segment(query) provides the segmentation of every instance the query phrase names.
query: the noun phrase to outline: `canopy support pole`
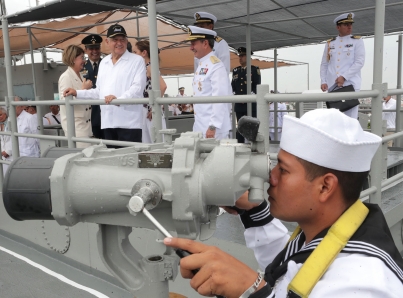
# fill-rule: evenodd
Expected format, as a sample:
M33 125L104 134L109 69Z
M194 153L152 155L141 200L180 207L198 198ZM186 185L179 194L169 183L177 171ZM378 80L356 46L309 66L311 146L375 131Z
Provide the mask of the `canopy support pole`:
M247 71L246 69L247 77L247 95L251 94L251 65L251 36L250 15L250 0L247 0L247 15L246 36L246 43ZM252 116L252 103L247 103L247 114L248 116Z
M37 85L35 69L33 48L32 35L31 28L29 27L28 26L27 31L29 38L30 51L31 59L31 64L33 83L33 87L34 91L35 101L39 101L41 99L40 98L37 94ZM37 118L39 130L40 134L44 134L43 122L42 117L43 113L42 112L42 106L36 106L37 110ZM47 64L47 61L43 62Z
M402 73L402 43L403 37L401 33L398 37L398 57L397 84L397 89L401 89L402 87L402 81L401 77ZM401 111L400 113L401 107L401 94L396 95L396 122L395 124L396 132L400 132L402 130L401 127ZM394 139L398 146L401 146L403 142L402 138Z
M273 124L274 122L274 137L277 142L278 140L278 103L276 100L274 103L274 108L273 106L274 111L273 115L274 119ZM278 76L277 70L278 66L278 62L277 57L278 56L277 52L277 48L275 48L274 51L274 91L276 95L278 92L277 88Z
M156 103L155 99L158 97L161 97L160 84L159 77L160 79L159 65L158 48L158 44L157 35L158 37L157 25L156 0L147 0L148 10L148 22L149 26L150 46L151 72L151 79L152 89L149 93L149 98L152 109L152 140L158 143L162 142L162 136L159 132L162 128L162 116L161 109L160 105Z
M2 29L3 33L4 55L4 59L6 71L7 85L7 90L6 105L8 110L9 120L11 127L11 132L12 150L13 158L14 160L19 157L19 147L18 138L14 133L18 132L17 125L17 118L16 114L15 107L11 106L10 102L14 100L13 87L12 64L11 59L12 59L11 55L9 35L8 26L8 19L4 16L2 16Z
M382 84L383 62L383 51L384 31L385 9L385 0L376 0L375 15L374 42L373 73L373 81L372 90L379 90L379 95L372 98L371 121L371 132L379 136L382 136L382 101L387 89L387 84ZM382 148L385 146L380 146L377 151L372 161L370 176L370 185L377 188L376 192L369 196L369 201L372 203L381 204L381 183L384 178L386 179L386 173L383 173Z

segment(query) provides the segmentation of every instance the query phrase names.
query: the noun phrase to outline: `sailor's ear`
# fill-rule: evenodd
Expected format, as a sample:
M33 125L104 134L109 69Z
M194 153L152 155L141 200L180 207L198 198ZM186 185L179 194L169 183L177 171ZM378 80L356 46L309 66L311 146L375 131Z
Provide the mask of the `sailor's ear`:
M324 175L317 178L318 179L317 184L319 192L319 201L323 203L338 192L341 191L339 185L338 179L335 175L331 173L328 173Z

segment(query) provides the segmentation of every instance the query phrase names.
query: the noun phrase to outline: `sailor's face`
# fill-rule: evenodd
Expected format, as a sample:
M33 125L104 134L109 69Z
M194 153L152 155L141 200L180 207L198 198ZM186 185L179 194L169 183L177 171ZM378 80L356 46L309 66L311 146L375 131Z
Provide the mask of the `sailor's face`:
M206 40L193 40L191 41L190 50L194 53L194 57L198 58L199 59L205 56L206 54L205 48L206 48L205 44L209 42Z
M269 181L270 187L268 190L270 206L270 211L273 216L284 221L294 221L301 223L313 218L313 215L316 210L315 191L315 183L307 180L305 170L303 166L294 155L280 149L278 156L278 163L271 172Z
M51 112L55 115L57 115L59 112L59 106L57 105L51 105L50 108Z
M352 34L352 30L353 24L351 23L342 23L344 24L337 25L337 29L339 33L339 36L345 36L350 35Z
M98 62L100 59L101 50L100 52L100 46L86 46L85 48L85 52L90 60L94 62Z
M117 56L121 56L126 52L127 48L127 44L128 42L127 37L126 37L122 35L118 35L107 39L107 43L112 55Z

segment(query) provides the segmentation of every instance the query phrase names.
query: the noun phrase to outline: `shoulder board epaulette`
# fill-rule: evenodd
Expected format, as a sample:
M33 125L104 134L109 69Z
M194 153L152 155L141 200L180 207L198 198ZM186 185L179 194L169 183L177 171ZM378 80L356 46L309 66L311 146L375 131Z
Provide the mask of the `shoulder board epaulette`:
M351 35L351 38L356 39L361 39L362 36Z
M216 35L215 40L217 43L221 41L223 39L221 37L217 36Z
M334 37L332 38L327 40L326 42L328 43L332 41L336 40L336 37Z
M220 63L220 59L215 56L210 56L210 61L214 64L218 63L219 61Z

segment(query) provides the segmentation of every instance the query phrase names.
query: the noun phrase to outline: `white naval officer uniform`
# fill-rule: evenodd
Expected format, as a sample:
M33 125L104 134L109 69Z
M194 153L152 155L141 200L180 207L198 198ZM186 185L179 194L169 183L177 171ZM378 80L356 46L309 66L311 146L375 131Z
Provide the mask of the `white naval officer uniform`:
M232 90L228 76L224 65L215 55L213 51L208 54L199 60L199 64L194 76L192 85L193 87L193 96L227 96L232 95ZM207 104L194 104L195 124L194 122L193 131L202 132L204 137L209 126L212 125L216 127L215 139L223 139L228 137L231 128L230 113L231 104L227 103L217 103L213 104L209 103Z
M382 110L392 110L389 112L383 112L382 115L382 120L385 120L387 129L389 129L394 130L396 126L396 100L392 98L390 98L386 103L385 99L382 103ZM391 140L387 142L388 146L389 147L393 146L395 140ZM393 134L394 134L394 131L387 131L385 135L386 136Z
M269 126L271 127L269 130L269 135L271 140L272 140L280 141L281 139L282 130L283 122L284 115L287 115L288 113L283 111L287 111L286 105L285 103L279 102L278 101L277 110L277 127L278 132L277 136L278 136L277 140L276 140L275 135L275 127L274 129L275 123L274 118L275 114L274 112L270 112L269 114ZM274 103L270 103L270 111L273 111L274 109Z
M230 53L228 44L225 40L218 36L215 36L214 40L214 44L213 51L216 57L218 57L224 65L228 76L231 70L230 67ZM194 25L198 26L198 24L203 23L215 24L217 22L217 18L212 14L207 12L199 11L194 14L195 21ZM199 59L195 58L194 67L195 73L198 66Z
M351 35L343 36L344 37L337 36L326 43L322 59L320 71L321 80L321 84L327 84L329 88L335 84L335 80L342 75L345 79L343 86L353 85L355 91L359 91L361 87L361 70L365 61L365 48L362 38ZM358 106L344 112L347 115L353 118L357 119L358 115Z
M382 103L382 109L385 110L392 110L389 112L383 112L382 115L382 119L385 120L386 120L387 128L389 129L393 129L395 128L396 116L396 100L392 98L390 98L388 102L384 101Z
M227 76L229 75L230 71L230 53L228 44L225 40L218 36L215 38L213 52L215 56L219 58L224 65L227 72ZM195 58L194 64L195 66L194 68L196 72L199 62L199 59Z

